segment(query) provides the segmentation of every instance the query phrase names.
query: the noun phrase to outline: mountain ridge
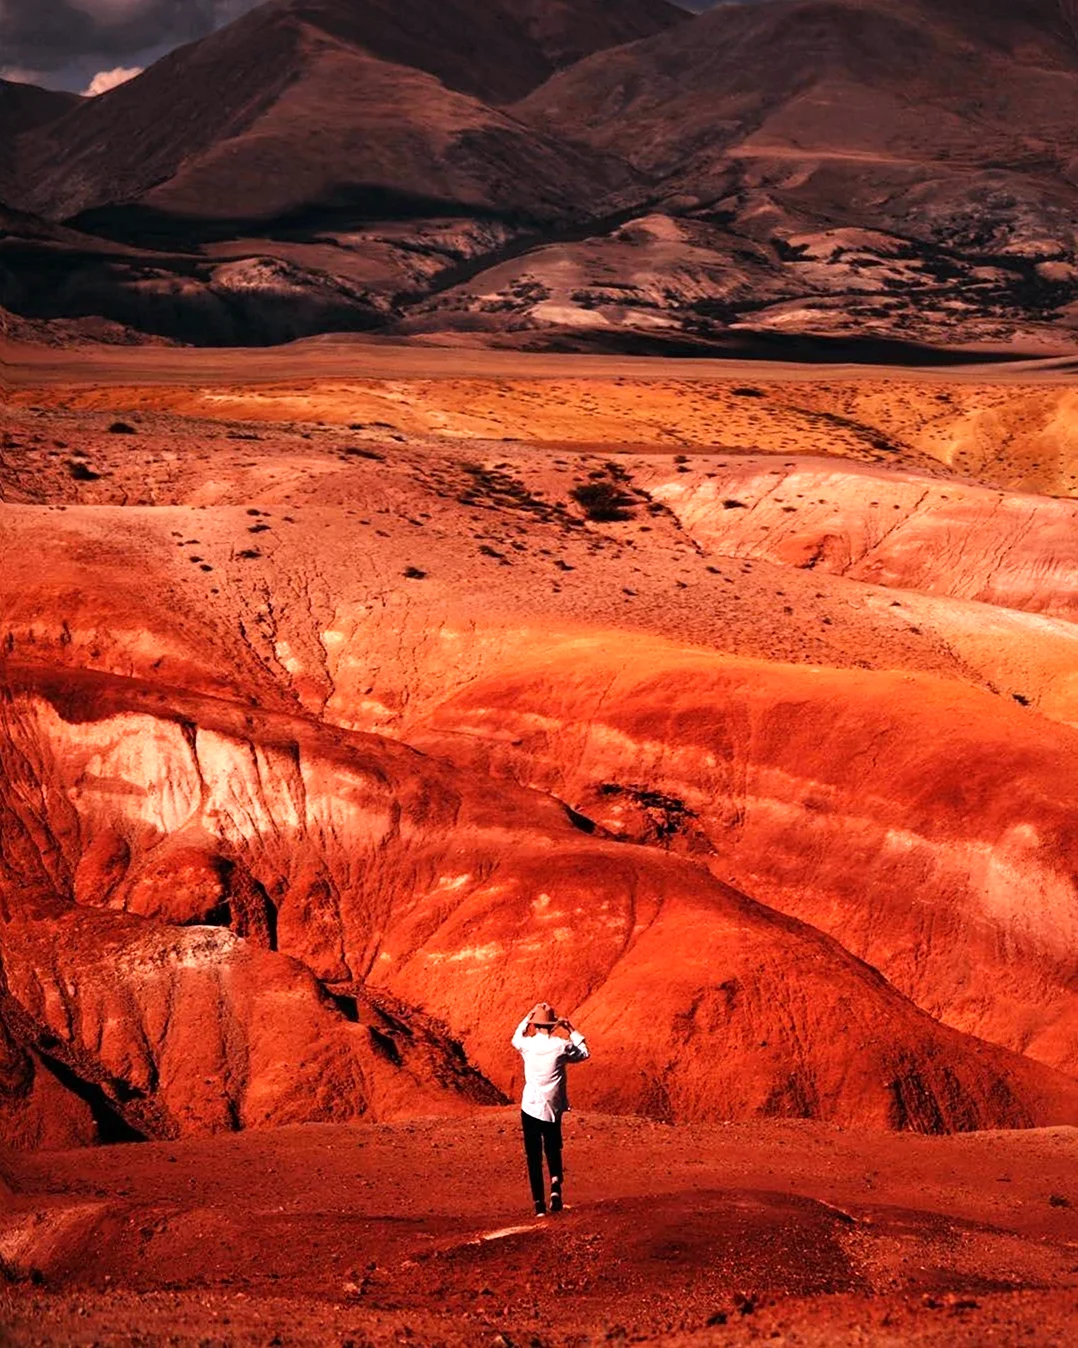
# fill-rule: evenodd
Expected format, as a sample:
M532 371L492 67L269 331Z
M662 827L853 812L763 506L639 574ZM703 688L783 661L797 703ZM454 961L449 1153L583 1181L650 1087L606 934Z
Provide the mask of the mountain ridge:
M1078 45L1069 5L1046 0L986 7L964 0L786 0L718 5L693 18L653 0L612 11L579 0L502 0L496 12L467 0L431 11L426 0L391 7L386 0L273 0L222 30L171 55L134 80L18 136L0 200L87 232L159 251L173 282L128 272L92 281L104 317L196 342L205 305L232 309L208 340L271 341L334 328L379 329L405 339L631 350L785 349L791 340L818 344L822 354L852 340L877 353L954 348L1052 353L1074 349L1078 327ZM59 260L20 245L16 255L44 271ZM176 252L198 258L177 276ZM278 321L274 297L295 316ZM576 60L579 49L616 41Z

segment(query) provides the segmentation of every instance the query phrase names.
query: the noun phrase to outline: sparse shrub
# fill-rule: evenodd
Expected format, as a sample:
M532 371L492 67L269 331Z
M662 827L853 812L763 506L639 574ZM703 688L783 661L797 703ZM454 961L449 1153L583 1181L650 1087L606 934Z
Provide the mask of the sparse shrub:
M108 429L109 433L115 434L134 435L138 433L137 429L128 423L121 421L115 421L109 425Z
M404 569L403 576L406 578L416 580L426 579L427 573L419 568L410 565Z
M70 460L68 466L70 475L76 481L89 482L99 480L101 475L92 469L84 462L77 460Z
M578 485L571 490L570 495L584 511L588 519L594 522L618 522L632 519L635 500L617 481L607 478Z

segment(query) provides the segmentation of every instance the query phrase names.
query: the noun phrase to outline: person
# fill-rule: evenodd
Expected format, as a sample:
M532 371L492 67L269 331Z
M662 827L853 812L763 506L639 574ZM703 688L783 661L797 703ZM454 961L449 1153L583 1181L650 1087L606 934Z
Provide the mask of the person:
M511 1040L512 1046L521 1053L524 1064L524 1084L521 1104L523 1136L529 1181L537 1218L547 1214L543 1168L544 1149L550 1176L550 1211L557 1212L563 1208L562 1114L569 1108L566 1089L566 1064L586 1060L589 1054L585 1039L565 1018L559 1018L549 1003L539 1002L521 1021ZM567 1039L553 1033L559 1028L567 1032Z

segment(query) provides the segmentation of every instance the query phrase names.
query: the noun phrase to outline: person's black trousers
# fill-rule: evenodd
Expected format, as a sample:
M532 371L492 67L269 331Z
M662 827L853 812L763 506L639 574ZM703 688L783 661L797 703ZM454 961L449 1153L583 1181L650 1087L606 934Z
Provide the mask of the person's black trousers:
M562 1132L560 1120L553 1122L540 1120L522 1111L521 1115L528 1174L532 1197L536 1204L545 1206L545 1190L543 1170L543 1154L545 1149L547 1163L553 1187L560 1189L562 1174Z

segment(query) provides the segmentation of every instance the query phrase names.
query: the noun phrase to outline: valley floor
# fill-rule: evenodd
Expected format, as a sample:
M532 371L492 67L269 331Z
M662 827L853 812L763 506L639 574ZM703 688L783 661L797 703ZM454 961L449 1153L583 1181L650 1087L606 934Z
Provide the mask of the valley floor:
M346 1126L309 1125L201 1139L29 1155L1 1154L0 1256L14 1281L0 1295L0 1322L9 1344L586 1344L642 1341L675 1344L1067 1344L1078 1277L1078 1129L1052 1129L936 1138L863 1132L793 1121L684 1126L584 1113L566 1120L568 1211L540 1223L530 1218L515 1108L498 1108L463 1119Z

